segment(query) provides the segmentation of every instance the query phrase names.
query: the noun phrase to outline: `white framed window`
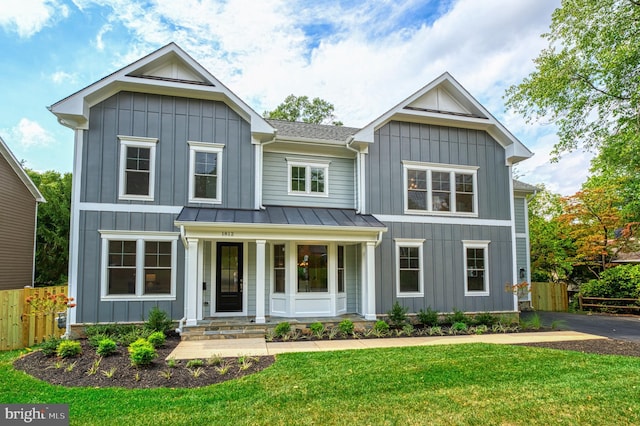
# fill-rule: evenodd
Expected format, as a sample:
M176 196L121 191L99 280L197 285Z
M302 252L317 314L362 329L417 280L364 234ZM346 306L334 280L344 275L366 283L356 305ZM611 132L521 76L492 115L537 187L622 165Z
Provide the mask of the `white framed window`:
M288 194L294 195L328 196L329 192L329 167L330 161L287 158L288 176Z
M274 244L273 246L273 293L286 293L286 248L285 244Z
M489 241L471 241L463 240L463 251L465 296L489 296L489 265L488 261Z
M175 300L176 292L177 245L179 234L171 232L104 231L100 231L102 240L101 251L101 300Z
M155 162L157 138L153 138L126 136L119 136L120 145L119 182L119 199L126 200L152 201L154 199L155 175Z
M473 166L453 165L407 161L403 161L404 199L405 213L416 214L430 214L474 216L478 215L477 176L478 167Z
M328 246L315 244L297 244L297 293L326 293L329 291L328 256Z
M396 291L397 297L420 297L424 295L423 247L425 239L398 239L394 239L396 251Z
M209 203L218 204L222 202L222 160L224 145L222 144L197 142L189 141L189 160L190 164L189 183L189 202Z
M337 289L338 293L345 293L345 266L344 245L338 245L337 248Z

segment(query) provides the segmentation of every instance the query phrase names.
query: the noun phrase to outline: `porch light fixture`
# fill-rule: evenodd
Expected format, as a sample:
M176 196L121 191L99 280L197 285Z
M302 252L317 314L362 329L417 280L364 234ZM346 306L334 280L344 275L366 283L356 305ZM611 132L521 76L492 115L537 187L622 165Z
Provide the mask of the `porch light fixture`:
M524 279L525 277L525 268L520 268L519 271L519 277L520 279Z
M61 329L66 328L67 316L66 312L58 312L57 315L56 319L58 328Z

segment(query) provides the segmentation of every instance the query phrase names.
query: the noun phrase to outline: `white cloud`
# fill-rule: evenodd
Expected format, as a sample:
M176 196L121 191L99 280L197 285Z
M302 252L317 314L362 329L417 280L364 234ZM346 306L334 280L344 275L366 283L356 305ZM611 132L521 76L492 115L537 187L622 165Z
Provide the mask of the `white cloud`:
M69 13L68 7L57 0L21 0L19 1L4 1L0 10L0 26L7 31L15 31L21 38L26 38L30 37L52 22L58 19L67 17Z
M50 77L53 82L58 85L66 83L75 83L77 79L77 75L75 74L69 73L62 71L56 71Z
M52 144L55 140L53 136L48 132L38 123L27 118L22 118L17 125L8 131L10 138L18 143L26 149L31 147L46 146Z

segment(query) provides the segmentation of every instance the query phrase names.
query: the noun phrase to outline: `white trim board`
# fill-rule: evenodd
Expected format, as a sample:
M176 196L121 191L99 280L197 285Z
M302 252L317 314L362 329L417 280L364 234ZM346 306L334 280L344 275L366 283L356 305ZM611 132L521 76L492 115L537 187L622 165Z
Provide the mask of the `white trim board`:
M456 217L428 215L384 215L374 214L373 216L380 221L384 223L390 222L403 223L439 224L465 225L488 226L511 227L513 223L509 220L489 219L483 219L464 217Z
M145 204L127 204L105 203L81 202L77 204L79 211L117 212L140 213L156 213L179 214L184 206L157 205Z

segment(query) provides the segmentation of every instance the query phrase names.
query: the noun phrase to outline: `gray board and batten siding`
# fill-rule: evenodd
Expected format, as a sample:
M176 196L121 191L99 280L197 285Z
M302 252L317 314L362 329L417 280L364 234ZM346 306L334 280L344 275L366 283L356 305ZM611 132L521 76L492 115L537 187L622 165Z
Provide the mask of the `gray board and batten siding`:
M120 92L91 108L89 131L85 133L83 152L81 201L103 203L141 203L118 199L118 190L120 145L118 135L157 138L155 177L155 196L153 201L141 202L145 204L183 206L188 204L189 170L189 146L186 141L218 143L224 144L222 171L222 203L218 207L229 208L254 208L255 164L254 149L251 143L250 125L235 112L222 102L126 92Z
M303 206L318 206L334 208L355 208L355 160L351 158L313 156L298 154L289 154L278 152L265 152L263 158L263 204L268 205ZM289 181L287 157L303 161L328 161L328 196L301 195L288 193Z
M441 312L449 312L455 309L471 312L494 311L512 311L514 307L513 295L504 290L505 284L513 280L512 257L513 259L511 227L467 224L397 223L385 221L389 229L383 236L382 242L376 251L376 313L386 313L397 300L412 313L429 307ZM367 214L404 215L404 181L402 160L431 163L477 166L478 219L510 220L510 170L505 164L505 150L485 131L392 121L375 132L375 142L369 148L369 153L366 157L366 192ZM396 266L395 238L424 239L423 255L424 297L398 297L396 289ZM465 296L463 240L490 240L488 253L489 269L489 296Z

